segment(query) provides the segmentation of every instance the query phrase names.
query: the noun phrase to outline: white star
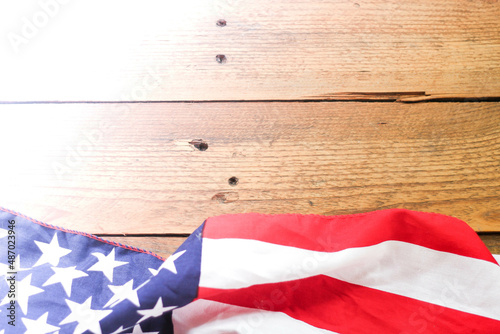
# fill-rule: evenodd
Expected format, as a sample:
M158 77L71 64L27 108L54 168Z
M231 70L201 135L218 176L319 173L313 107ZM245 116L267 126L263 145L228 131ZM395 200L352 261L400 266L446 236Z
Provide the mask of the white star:
M113 282L113 272L114 268L123 265L128 264L128 262L119 261L115 261L115 249L113 248L110 253L106 256L101 253L91 253L98 258L98 262L88 269L88 271L101 271L107 277L110 282Z
M121 326L115 331L109 334L118 334L123 332L124 330L123 325Z
M143 332L141 326L138 324L137 323L134 327L132 332L131 332L127 334L157 334L160 332Z
M58 238L57 237L57 233L55 233L53 238L50 244L38 241L34 241L39 248L42 252L41 256L38 260L33 267L35 267L49 262L52 266L57 266L59 262L60 258L70 253L72 251L69 249L63 248L59 246Z
M29 270L32 268L22 268L20 262L20 254L18 254L15 260L14 267L16 272Z
M0 276L3 276L4 280L7 278L7 272L11 271L9 265L9 264L0 263Z
M111 285L107 285L115 295L108 301L104 307L105 308L111 305L114 306L122 301L126 299L128 300L138 307L140 306L139 299L137 293L139 287L134 290L133 287L133 280L131 280L126 283L122 285L116 285L118 286Z
M160 266L159 270L164 269L166 269L170 271L175 274L177 274L177 271L174 262L177 259L187 251L185 250L182 251L172 255Z
M52 333L55 331L60 329L59 327L51 325L47 323L48 312L46 312L36 320L32 320L27 318L23 318L21 319L26 328L25 334L41 334Z
M148 268L148 269L154 277L155 276L156 276L159 271L159 269Z
M22 280L18 282L17 291L17 302L21 309L24 314L26 315L28 311L28 300L30 296L43 292L44 290L30 284L31 282L31 278L32 274L30 274ZM2 301L0 305L3 305L10 302L10 298L7 294Z
M91 301L92 297L89 297L83 304L79 304L70 300L66 299L66 303L71 310L71 312L64 320L60 322L60 325L65 324L71 323L76 321L78 324L74 331L74 334L79 334L83 333L88 330L94 333L102 334L101 328L99 322L105 317L113 311L111 310L97 310L91 309Z
M13 270L9 270L9 264L6 264L0 263L0 275L7 275L7 272ZM4 229L0 228L0 240L7 236L8 235L8 231ZM0 334L2 334L1 331Z
M8 235L8 230L1 228L0 229L0 239L2 239Z
M171 310L175 308L176 306L163 307L163 305L162 298L160 297L157 302L153 309L141 310L136 311L141 315L144 316L137 322L139 323L149 318L153 317L153 318L161 316L162 314Z
M7 272L18 272L23 271L30 270L30 268L21 268L20 263L20 254L18 254L13 264L14 268L13 271L10 267L10 263L4 264L5 263L0 263L0 275L7 275Z
M52 269L55 273L41 286L45 286L53 284L60 283L64 289L68 297L72 296L71 295L71 289L73 280L77 278L88 276L89 275L79 270L75 270L76 266L71 267L63 268L56 267L52 267Z

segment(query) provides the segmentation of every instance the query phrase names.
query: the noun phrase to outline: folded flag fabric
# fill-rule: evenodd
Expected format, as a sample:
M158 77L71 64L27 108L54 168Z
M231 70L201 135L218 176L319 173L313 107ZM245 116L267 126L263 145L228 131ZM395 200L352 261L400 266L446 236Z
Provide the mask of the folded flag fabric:
M165 260L151 252L105 240L92 235L49 225L5 209L0 209L0 275L0 334L7 333L276 333L500 333L500 267L495 258L467 224L455 218L437 214L394 209L342 216L284 214L276 215L250 214L224 215L207 219L172 256Z

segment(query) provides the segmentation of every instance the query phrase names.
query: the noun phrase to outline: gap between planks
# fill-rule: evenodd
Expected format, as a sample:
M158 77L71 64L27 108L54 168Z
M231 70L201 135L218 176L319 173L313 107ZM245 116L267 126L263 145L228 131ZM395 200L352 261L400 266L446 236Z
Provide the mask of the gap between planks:
M309 96L302 99L280 99L258 100L171 100L159 101L146 100L124 101L116 100L118 101L59 101L55 100L41 101L0 101L0 104L94 104L141 103L139 104L154 103L187 103L191 104L200 103L272 103L276 102L280 103L295 102L305 103L338 102L377 102L381 103L386 102L415 103L438 102L464 102L468 103L475 102L500 102L500 95L485 95L453 94L428 94L424 92L350 92L348 93L330 93L319 96Z

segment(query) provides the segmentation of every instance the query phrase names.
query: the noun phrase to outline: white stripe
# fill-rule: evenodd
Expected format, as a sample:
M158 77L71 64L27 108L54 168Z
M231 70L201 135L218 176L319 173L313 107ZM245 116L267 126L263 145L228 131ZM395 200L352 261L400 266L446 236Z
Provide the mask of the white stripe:
M388 241L368 247L351 248L333 253L318 252L297 248L244 239L203 239L200 287L231 289L247 287L252 285L287 281L309 277L321 274L352 283L416 299L466 312L500 320L500 267L494 263L434 250L408 243L397 241Z
M173 311L172 319L174 327L174 334L209 334L218 333L233 334L237 333L246 334L281 334L297 333L306 334L330 334L335 333L326 330L317 328L280 312L274 312L236 306L226 304L207 300L198 300L194 302Z
M500 255L498 254L492 254L495 259L497 262L498 263L500 263Z

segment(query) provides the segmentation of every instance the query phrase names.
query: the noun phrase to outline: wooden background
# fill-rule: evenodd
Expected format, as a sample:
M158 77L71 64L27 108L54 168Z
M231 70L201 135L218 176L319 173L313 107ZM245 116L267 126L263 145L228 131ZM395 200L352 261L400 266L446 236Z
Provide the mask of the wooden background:
M168 256L206 217L236 212L346 214L396 207L447 214L464 220L479 233L491 251L500 252L500 12L500 4L494 0L402 1L309 1L189 0L182 2L148 1L74 1L47 8L34 1L0 5L0 25L4 37L0 43L0 151L2 158L0 180L0 205L51 224L91 233Z

